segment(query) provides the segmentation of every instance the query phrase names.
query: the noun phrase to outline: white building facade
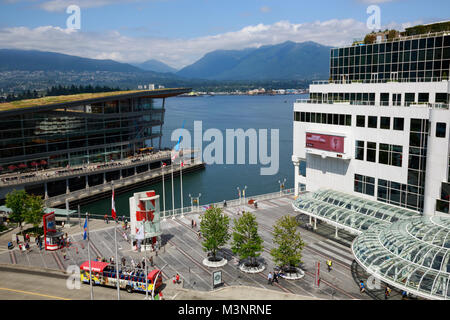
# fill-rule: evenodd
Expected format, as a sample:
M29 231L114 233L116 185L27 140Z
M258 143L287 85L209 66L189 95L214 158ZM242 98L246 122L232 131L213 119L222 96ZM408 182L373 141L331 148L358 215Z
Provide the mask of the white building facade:
M409 209L425 215L449 215L450 170L450 115L449 106L450 84L448 80L450 55L450 36L448 32L416 38L404 39L364 46L365 50L359 47L338 48L331 51L330 81L316 82L310 86L310 99L297 101L294 105L293 154L292 158L295 168L295 182L296 194L304 190L312 192L326 188Z

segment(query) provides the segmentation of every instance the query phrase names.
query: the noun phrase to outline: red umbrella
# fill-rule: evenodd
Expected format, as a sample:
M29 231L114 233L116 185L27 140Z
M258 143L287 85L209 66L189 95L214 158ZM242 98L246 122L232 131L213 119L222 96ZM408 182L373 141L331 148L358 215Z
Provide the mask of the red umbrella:
M31 166L35 166L35 167L39 165L36 161L32 161L34 162L31 162Z
M17 166L22 169L27 168L27 165L24 163L20 164Z
M18 168L14 165L10 165L9 167L8 165L8 169L11 171L15 170Z
M47 161L45 160L41 160L40 163L42 165L47 165Z

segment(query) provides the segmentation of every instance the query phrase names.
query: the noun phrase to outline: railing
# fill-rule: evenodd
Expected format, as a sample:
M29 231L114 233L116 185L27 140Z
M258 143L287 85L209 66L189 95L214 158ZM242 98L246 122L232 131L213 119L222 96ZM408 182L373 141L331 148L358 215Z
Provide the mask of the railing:
M62 178L70 176L77 176L94 172L99 172L103 170L120 169L147 163L154 160L162 160L171 156L171 151L160 151L158 153L110 162L96 163L87 165L83 165L67 168L56 168L27 173L9 174L2 175L0 181L0 186L7 186L33 182L39 182L49 180L53 178ZM190 151L185 151L184 155L192 153Z
M162 175L162 171L164 170L164 174L171 174L172 172L176 172L180 170L180 168L178 164L174 165L170 165L166 167L162 167L134 175L122 178L121 180L114 180L114 187L117 189L130 184L140 181L153 178ZM111 181L100 185L90 186L86 188L80 190L72 191L68 194L64 193L44 200L46 204L64 203L68 198L75 198L75 199L84 194L90 194L87 196L92 196L96 194L106 192L112 189ZM195 159L193 160L187 160L184 165L183 170L196 165L200 163Z
M161 218L165 219L168 218L175 218L175 217L190 213L202 212L204 207L209 207L213 206L215 207L224 208L224 204L222 200L222 202L210 203L209 204L190 206L173 210L161 211ZM291 189L287 189L277 192L247 197L245 198L249 200L251 199L257 201L280 198L286 195L292 195L295 193L295 189L293 188ZM227 207L234 207L238 206L245 205L243 198L241 199L226 200Z
M339 84L365 84L388 83L412 83L419 82L419 83L448 81L449 80L441 77L423 77L425 78L404 79L406 78L394 79L381 79L359 80L323 80L313 81L313 85Z
M297 99L295 103L310 104L337 104L346 105L379 106L391 106L414 107L424 107L440 109L449 109L449 104L445 103L439 103L417 102L404 102L403 104L396 102L381 101L377 104L373 101L361 101L339 100L328 100L306 99Z

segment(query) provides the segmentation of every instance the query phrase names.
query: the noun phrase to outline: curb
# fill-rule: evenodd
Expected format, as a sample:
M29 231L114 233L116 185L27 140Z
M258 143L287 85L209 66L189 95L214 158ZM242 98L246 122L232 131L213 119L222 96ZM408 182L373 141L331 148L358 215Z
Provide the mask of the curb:
M59 276L64 275L70 275L65 271L54 269L42 268L38 267L34 267L31 269L27 266L18 265L6 264L0 263L0 268L12 269L13 272L15 270L19 272L22 271L22 272L35 273L44 273L48 275L49 274L55 274Z

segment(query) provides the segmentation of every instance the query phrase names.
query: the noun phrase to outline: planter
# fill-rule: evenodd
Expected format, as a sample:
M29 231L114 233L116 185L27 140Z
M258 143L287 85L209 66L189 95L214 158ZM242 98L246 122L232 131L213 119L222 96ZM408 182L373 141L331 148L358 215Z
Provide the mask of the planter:
M257 266L247 266L246 263L243 263L239 265L239 269L243 272L251 274L254 274L259 273L265 270L265 265L261 263L258 263Z
M228 260L219 255L216 255L216 260L214 261L213 262L212 257L208 257L203 260L203 265L213 268L217 268L225 266L228 262Z
M305 274L304 271L297 267L294 267L296 268L288 271L290 272L284 272L283 270L283 274L279 276L287 280L298 280L303 278Z

